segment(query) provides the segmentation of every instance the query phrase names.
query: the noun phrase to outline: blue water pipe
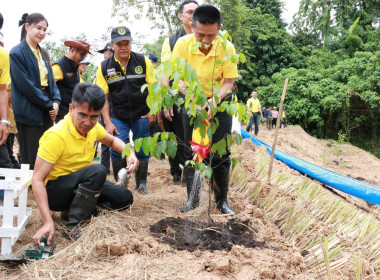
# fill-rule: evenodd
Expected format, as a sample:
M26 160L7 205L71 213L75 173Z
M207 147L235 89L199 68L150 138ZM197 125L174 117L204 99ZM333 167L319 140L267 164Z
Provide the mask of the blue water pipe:
M331 187L353 196L374 204L380 205L380 187L359 181L313 164L275 149L274 157L288 165L290 167ZM243 139L248 138L257 146L265 146L270 155L272 151L272 147L248 133L243 129L241 129L241 134Z

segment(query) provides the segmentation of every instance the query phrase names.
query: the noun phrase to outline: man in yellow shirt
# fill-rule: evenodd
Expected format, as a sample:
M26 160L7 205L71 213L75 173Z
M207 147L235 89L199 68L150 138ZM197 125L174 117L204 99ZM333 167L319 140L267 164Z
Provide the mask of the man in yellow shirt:
M253 129L252 128L253 123L255 123L255 135L256 137L259 131L259 128L260 114L262 119L263 117L260 102L257 98L257 92L255 91L252 92L252 96L247 102L247 106L250 111L252 115L250 119L250 121L246 129L247 132L251 132L249 131Z
M94 212L97 206L113 209L124 209L133 203L133 197L131 192L106 180L107 173L105 167L99 164L91 164L98 141L111 147L121 153L126 145L119 139L109 134L105 130L98 122L105 99L104 93L98 86L87 83L80 83L73 89L72 102L69 106L69 112L62 121L44 133L41 139L32 179L32 189L44 224L33 237L34 243L38 244L43 235L48 237L49 244L54 234L54 224L49 210L61 211L63 217L68 219L67 226L71 231L70 236L76 240L79 236L79 230L78 226L81 221L88 220ZM134 165L134 171L138 168L139 163L133 151L127 161L129 166Z
M180 165L184 166L182 181L185 184L187 175L187 168L185 165L186 160L192 157L192 153L189 142L191 140L191 131L189 118L183 104L179 108L176 104L169 113L164 111L161 116L165 130L165 131L172 132L177 136L177 152L174 158L169 157L170 171L174 182L180 182L182 172ZM199 5L198 5L197 1L189 0L185 0L180 4L178 16L183 24L183 28L173 35L165 39L162 47L161 58L162 63L171 59L173 49L178 39L188 34L192 34L192 29L191 22L194 11ZM185 97L181 94L179 94L179 98L183 99ZM185 131L190 133L185 135Z
M4 168L11 168L12 166L11 162L6 145L5 144L7 140L8 134L9 134L8 127L10 123L8 119L8 99L7 84L10 83L10 75L9 70L10 66L9 61L9 56L1 46L0 49L0 167Z
M0 167L5 167L9 168L13 166L12 165L8 152L7 148L5 144L9 133L8 129L8 125L10 125L8 118L8 99L7 84L9 84L11 80L10 77L10 65L9 56L7 52L0 46ZM2 15L0 12L0 31L4 20Z
M102 112L107 132L117 137L126 143L131 130L133 134L133 140L150 136L150 122L155 122L155 115L153 120L149 114L150 110L146 102L148 91L146 88L142 93L140 88L146 83L150 84L155 81L154 72L154 68L151 62L144 54L138 53L132 51L132 39L130 30L124 26L120 26L112 29L111 34L111 44L114 54L103 61L97 71L96 80L96 84L101 87L108 97ZM141 163L135 177L136 181L136 189L141 192L146 194L150 192L146 189L146 184L148 169L149 155L145 155L142 148L137 154L137 157ZM110 148L114 176L116 180L119 169L125 166L125 162L122 158L120 153Z
M90 48L89 44L82 40L76 40L70 41L68 40L64 42L65 46L69 47L69 51L60 59L53 63L52 68L55 80L60 92L61 96L61 101L59 106L59 110L56 118L56 122L60 121L69 111L69 105L71 101L72 93L73 89L78 83L82 82L80 74L78 69L80 62L84 60L88 53L95 54Z
M177 41L173 51L172 58L184 58L197 72L197 76L205 90L206 95L209 99L207 104L213 103L215 107L218 106L215 97L216 94L212 84L217 81L221 85L219 95L219 103L231 100L231 92L234 82L234 78L238 77L237 69L237 65L233 63L229 59L223 60L228 54L235 54L235 49L232 43L227 42L226 49L221 45L221 40L218 36L221 25L221 15L218 9L210 5L201 5L194 11L192 23L193 34L184 36ZM222 156L217 153L213 154L212 168L213 172L213 186L217 208L224 214L234 214L234 211L228 207L227 196L229 182L230 160L230 153L227 149L227 154ZM224 111L216 114L214 119L218 119L219 125L213 136L212 142L216 143L222 139L226 139L228 134L231 134L232 121L232 117ZM193 167L189 167L187 181L188 201L185 207L178 209L182 212L188 211L197 206L197 202L192 200L190 195L195 171ZM223 61L221 65L215 66L217 60ZM199 47L194 51L194 45L200 43ZM182 87L180 92L186 96L186 93Z

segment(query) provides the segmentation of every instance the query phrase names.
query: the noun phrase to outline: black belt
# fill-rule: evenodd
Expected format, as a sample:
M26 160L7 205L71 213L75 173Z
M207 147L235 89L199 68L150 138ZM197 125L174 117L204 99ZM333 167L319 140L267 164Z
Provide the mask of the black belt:
M49 89L49 86L41 86L41 90L43 90L44 91Z

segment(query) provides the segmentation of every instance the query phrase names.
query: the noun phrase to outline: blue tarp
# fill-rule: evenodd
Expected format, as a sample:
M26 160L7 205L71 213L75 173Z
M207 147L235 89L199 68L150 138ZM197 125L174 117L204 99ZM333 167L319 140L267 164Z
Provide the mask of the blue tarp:
M275 150L274 157L288 165L288 166L321 182L331 187L374 204L380 205L380 187L379 187L344 176L340 174L318 166L277 150ZM267 144L254 137L243 129L241 129L241 134L243 139L246 138L250 139L256 146L266 146L269 154L271 154L272 148Z

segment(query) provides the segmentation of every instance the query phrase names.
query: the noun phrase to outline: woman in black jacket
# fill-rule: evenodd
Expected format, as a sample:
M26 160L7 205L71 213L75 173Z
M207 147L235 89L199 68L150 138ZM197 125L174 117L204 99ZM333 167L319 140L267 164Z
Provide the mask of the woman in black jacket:
M39 144L39 139L48 128L52 126L58 111L60 100L60 94L55 82L52 70L51 69L48 56L45 50L38 45L45 38L48 25L46 18L37 12L29 15L25 13L19 22L19 26L23 25L21 36L21 43L11 49L10 56L10 71L12 83L12 104L19 134L21 162L29 164L33 170Z

